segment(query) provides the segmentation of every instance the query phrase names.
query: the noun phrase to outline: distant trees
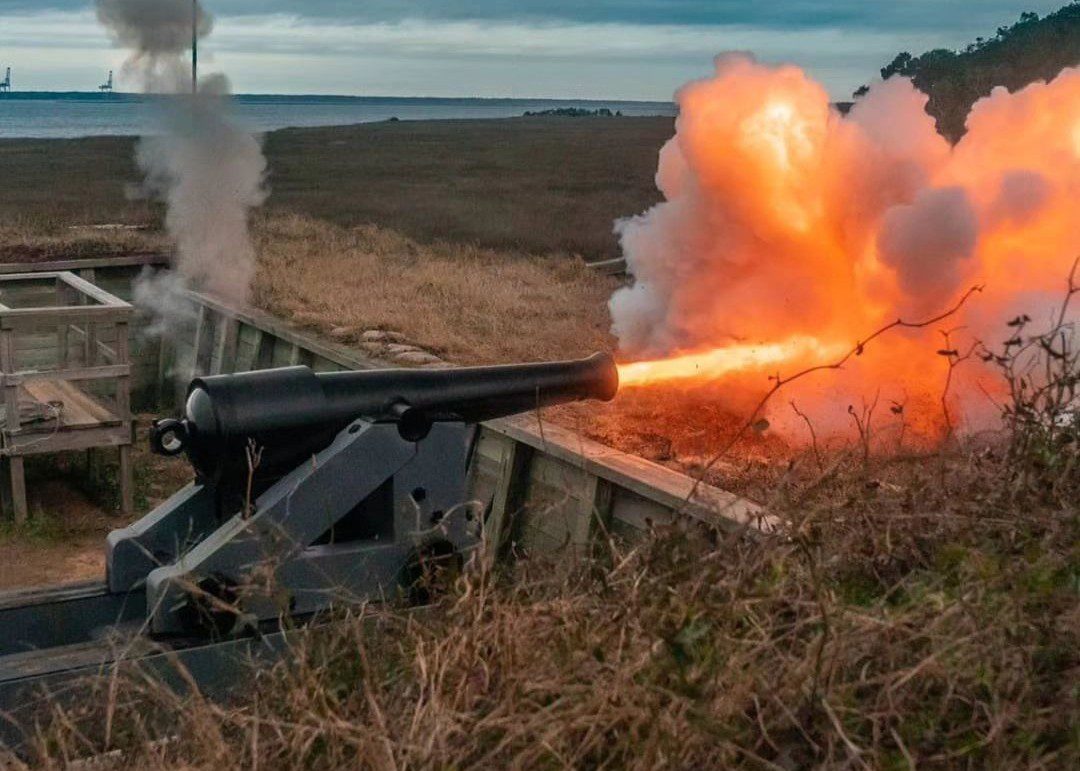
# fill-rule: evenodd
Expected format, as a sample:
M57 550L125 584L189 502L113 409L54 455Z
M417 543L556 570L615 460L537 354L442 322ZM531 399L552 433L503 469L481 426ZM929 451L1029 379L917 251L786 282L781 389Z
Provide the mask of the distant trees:
M880 70L882 79L885 80L895 75L910 76L912 73L912 63L917 61L910 53L905 51L898 54L890 64Z
M978 38L961 51L937 49L915 56L908 52L901 52L879 72L884 80L897 75L911 78L916 86L929 96L928 110L936 118L939 131L954 143L963 135L967 116L973 103L998 85L1015 91L1035 81L1053 79L1062 69L1080 64L1080 0L1074 2L1043 18L1034 12L1024 12L1014 25L999 27L994 38ZM869 90L864 85L853 94L857 100Z
M563 107L538 111L526 111L523 117L542 117L547 116L570 117L622 117L623 113L619 110L614 112L608 108L601 108L592 110L583 108L569 107Z

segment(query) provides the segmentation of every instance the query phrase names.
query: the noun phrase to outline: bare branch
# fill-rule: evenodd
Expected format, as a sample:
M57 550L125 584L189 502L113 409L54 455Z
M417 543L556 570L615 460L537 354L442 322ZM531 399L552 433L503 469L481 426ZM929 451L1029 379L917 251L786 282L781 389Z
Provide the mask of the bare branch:
M790 383L821 371L839 370L853 358L861 356L868 344L895 329L922 329L941 322L957 314L974 295L983 291L983 285L976 285L967 290L951 308L931 318L916 322L909 322L899 318L875 331L865 339L860 341L842 357L834 362L808 367L788 377L783 377L778 374L770 377L773 385L756 405L747 419L733 435L731 439L702 467L686 500L689 502L697 492L706 475L732 450L737 443L757 421L763 409L780 390Z

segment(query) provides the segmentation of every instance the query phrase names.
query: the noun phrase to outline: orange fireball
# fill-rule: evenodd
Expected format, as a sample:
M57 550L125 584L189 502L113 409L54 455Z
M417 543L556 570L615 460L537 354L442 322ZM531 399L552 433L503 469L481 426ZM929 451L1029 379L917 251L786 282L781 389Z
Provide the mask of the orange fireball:
M1080 69L1066 70L1049 84L1038 83L1013 94L1000 88L973 107L966 136L952 147L937 133L924 96L903 78L877 84L846 116L833 109L826 91L795 66L767 67L744 55L725 55L717 59L715 75L682 88L676 134L662 150L657 180L666 200L644 214L619 222L618 230L633 282L612 298L613 327L626 362L620 369L625 386L638 387L673 381L729 380L733 388L769 388L767 377L831 362L889 322L933 317L977 283L986 289L952 317L920 329L897 329L879 338L842 368L791 384L793 396L814 412L824 431L850 429L849 406L874 400L911 405L912 422L935 432L948 381L950 412L975 428L993 421L994 373L973 359L960 368L941 349L966 349L978 341L997 348L1007 335L1006 321L1020 314L1048 320L1080 245L1073 211L1080 187Z

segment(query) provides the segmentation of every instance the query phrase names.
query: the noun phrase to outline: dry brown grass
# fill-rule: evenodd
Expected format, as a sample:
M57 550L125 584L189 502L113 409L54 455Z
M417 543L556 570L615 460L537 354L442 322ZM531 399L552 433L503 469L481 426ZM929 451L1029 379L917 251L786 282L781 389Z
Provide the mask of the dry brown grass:
M293 129L270 133L265 140L271 195L266 209L276 215L298 213L348 227L371 224L393 229L426 244L442 240L540 254L559 252L583 254L591 259L617 256L618 248L612 225L616 218L641 212L658 200L654 179L658 149L674 132L671 118L627 118L603 120L545 117L505 120L402 121L327 128ZM0 140L0 226L17 225L48 233L73 224L114 223L161 226L164 207L128 196L129 185L142 178L134 164L134 138L101 137L71 140Z
M394 232L368 226L348 229L298 216L261 219L254 230L261 265L254 299L257 306L324 333L341 326L356 331L383 329L402 333L412 342L460 363L566 358L612 348L606 304L615 285L612 279L598 276L579 260L560 256L537 257L454 244L421 245Z
M8 224L0 223L0 262L27 263L102 257L123 256L141 253L168 251L168 244L163 235L155 231L124 229L104 229L67 226L44 229L37 226L20 223Z
M400 232L422 243L447 241L536 254L579 253L591 259L619 256L612 225L615 219L644 211L659 200L654 180L659 149L674 131L671 118L621 118L613 121L538 116L529 119L389 122L332 128L286 130L268 135L266 146L273 192L267 205L270 212L303 214L345 226L374 224Z
M541 560L520 559L509 572L486 570L481 561L435 606L422 614L370 607L304 637L288 657L224 707L141 684L121 687L109 710L102 708L78 732L63 718L44 728L38 743L40 765L57 769L73 758L112 749L115 768L485 768L804 768L1065 769L1080 761L1080 600L1080 555L1076 500L1016 506L1001 455L975 448L917 463L882 462L866 467L856 456L834 456L825 474L808 458L773 470L768 508L787 523L782 533L763 541L684 528L660 531L641 544L610 543L568 578ZM101 743L107 719L112 740Z

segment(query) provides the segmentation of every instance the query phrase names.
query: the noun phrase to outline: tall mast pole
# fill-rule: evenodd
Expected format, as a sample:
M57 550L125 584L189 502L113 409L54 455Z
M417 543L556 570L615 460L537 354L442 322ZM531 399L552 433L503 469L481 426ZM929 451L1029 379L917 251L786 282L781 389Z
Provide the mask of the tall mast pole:
M198 0L192 0L192 94L198 93Z

